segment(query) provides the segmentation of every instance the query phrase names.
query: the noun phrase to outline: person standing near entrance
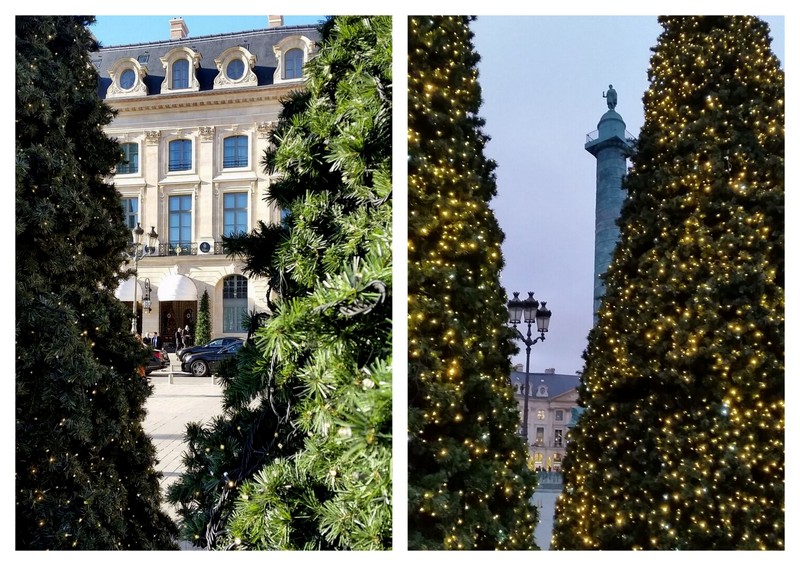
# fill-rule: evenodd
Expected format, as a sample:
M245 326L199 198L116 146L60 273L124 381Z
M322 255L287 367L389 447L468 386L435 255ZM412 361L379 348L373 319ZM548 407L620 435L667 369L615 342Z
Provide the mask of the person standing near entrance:
M184 347L183 332L179 326L174 335L175 341L175 351L177 352Z
M192 345L192 341L190 329L189 325L186 325L183 331L182 336L184 347L188 347Z
M163 341L162 337L158 335L158 332L154 332L154 334L152 340L152 346L154 350L162 350L163 346Z

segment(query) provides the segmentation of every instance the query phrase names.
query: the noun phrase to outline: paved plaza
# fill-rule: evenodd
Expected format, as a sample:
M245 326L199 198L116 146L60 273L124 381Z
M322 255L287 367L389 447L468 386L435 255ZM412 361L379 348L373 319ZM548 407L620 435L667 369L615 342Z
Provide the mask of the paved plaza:
M144 424L145 431L151 438L157 451L158 463L156 467L163 475L161 482L162 492L165 496L168 486L177 480L184 468L183 455L186 449L184 438L187 423L192 422L206 423L221 413L222 389L211 377L196 377L180 372L167 370L153 372L150 376L154 391L146 404L147 414ZM176 522L178 517L173 507L165 501L164 509ZM174 353L169 354L173 370L180 369L176 357ZM189 543L181 543L181 549L188 550L193 548Z
M146 405L147 415L144 423L145 431L151 438L156 448L158 461L157 468L163 475L161 482L162 492L166 495L167 487L178 479L184 468L183 455L186 449L184 438L187 422L207 423L221 413L222 389L211 377L196 377L180 372L176 356L173 352L170 356L172 373L169 369L152 373L150 377L154 390ZM549 550L556 499L561 489L561 484L547 484L541 481L532 499L539 512L539 522L534 533L535 541L541 550ZM178 517L173 507L165 501L164 509L176 522ZM187 550L196 549L184 541L180 548Z

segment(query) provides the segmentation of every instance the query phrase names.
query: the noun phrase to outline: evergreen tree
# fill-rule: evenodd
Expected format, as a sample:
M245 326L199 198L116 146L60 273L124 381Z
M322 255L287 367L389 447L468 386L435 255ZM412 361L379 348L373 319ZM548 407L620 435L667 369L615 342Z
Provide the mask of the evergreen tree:
M488 137L482 133L483 119L477 117L481 99L472 35L467 17L413 17L409 23L409 254L408 272L409 313L409 544L411 549L534 549L533 531L538 515L530 502L536 479L527 467L527 449L517 433L521 417L510 383L510 356L515 349L507 322L505 293L498 280L503 261L500 247L504 236L488 203L496 192L495 163L483 155Z
M391 17L333 17L322 24L319 54L306 65L306 90L288 97L272 137L274 147L264 158L265 171L282 177L270 187L269 200L288 213L281 225L261 225L250 235L224 240L229 253L243 256L246 273L269 278L279 295L268 318L237 358L235 371L223 370L225 413L208 427L190 427L187 472L170 490L170 499L180 505L187 535L204 547L242 549L383 549L391 543Z
M98 78L88 54L98 46L86 27L93 17L16 17L16 545L18 549L174 549L175 524L160 510L159 474L155 471L155 449L142 428L145 401L152 389L135 369L147 362L147 352L130 332L130 313L113 295L125 273L119 273L131 235L124 223L120 196L106 180L122 156L119 145L105 136L102 127L112 120L112 112L96 97Z
M211 341L212 327L211 329L210 311L209 296L207 290L204 290L201 299L198 311L198 316L195 331L195 345L204 345Z
M645 121L625 186L629 194L620 216L621 237L605 279L606 294L590 337L579 396L585 411L571 434L565 466L565 491L558 503L553 546L563 549L783 549L784 540L784 75L771 51L767 25L755 17L661 17L663 29L651 58L650 87L644 96Z

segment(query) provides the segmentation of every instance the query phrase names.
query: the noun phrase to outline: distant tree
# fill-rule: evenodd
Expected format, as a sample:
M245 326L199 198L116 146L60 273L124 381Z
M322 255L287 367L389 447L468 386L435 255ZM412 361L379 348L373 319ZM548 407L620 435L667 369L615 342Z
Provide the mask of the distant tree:
M187 473L170 489L170 499L179 505L187 535L204 547L235 549L383 549L391 546L391 389L391 67L391 17L334 16L322 25L320 50L305 67L306 89L287 98L272 137L274 146L263 162L268 173L280 173L280 179L270 187L270 200L288 213L281 225L261 225L248 236L225 240L226 250L244 258L246 273L269 278L278 294L268 318L238 355L235 370L222 370L226 413L206 427L193 426L188 432Z
M211 341L212 336L212 332L210 314L210 307L208 291L204 290L201 298L195 332L195 344L200 345L204 345Z
M538 513L530 501L537 480L527 466L528 450L517 432L521 416L510 382L510 357L515 349L507 322L506 296L498 277L503 264L501 246L504 236L488 203L496 195L495 163L483 155L488 137L481 131L485 121L478 116L481 94L469 17L412 17L409 22L409 257L408 262L409 416L408 468L409 490L409 547L415 549L535 549L534 533Z
M106 180L122 157L119 145L107 137L102 128L112 120L112 111L97 98L98 77L88 55L98 47L87 27L94 17L16 17L16 408L16 545L18 549L175 549L176 526L162 510L155 448L143 429L144 404L152 389L136 370L149 356L130 331L130 312L113 295L125 273L119 273L131 236L124 223L120 195Z
M586 352L579 401L585 410L571 434L564 465L565 487L557 506L553 546L560 549L784 549L784 305L784 75L771 49L768 25L755 17L660 17L663 28L651 60L650 87L644 96L645 120L625 186L629 194L620 216L621 237L605 279L606 291Z

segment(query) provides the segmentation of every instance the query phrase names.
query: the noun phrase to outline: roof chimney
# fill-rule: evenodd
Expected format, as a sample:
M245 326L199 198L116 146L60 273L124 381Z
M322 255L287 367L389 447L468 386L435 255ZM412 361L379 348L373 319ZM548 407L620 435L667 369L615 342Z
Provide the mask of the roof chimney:
M282 27L284 24L284 17L277 15L268 15L268 28L278 27Z
M189 31L184 21L184 19L179 17L170 19L170 40L177 40L182 39L188 36Z

